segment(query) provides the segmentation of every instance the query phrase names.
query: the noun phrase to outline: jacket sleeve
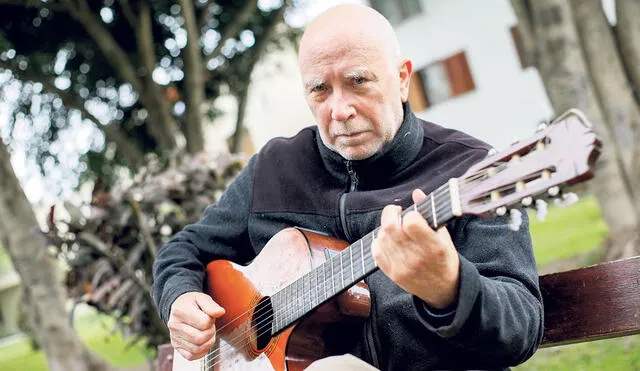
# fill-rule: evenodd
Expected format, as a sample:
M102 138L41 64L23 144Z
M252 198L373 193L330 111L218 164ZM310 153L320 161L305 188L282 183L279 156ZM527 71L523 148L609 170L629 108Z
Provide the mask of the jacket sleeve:
M543 307L529 230L528 216L523 212L523 222L519 231L514 231L509 228L505 217L488 219L471 216L459 217L449 228L460 258L460 280L458 301L454 311L445 322L435 317L424 308L424 303L415 296L415 306L424 325L431 331L446 339L454 345L478 354L478 359L485 359L491 363L516 365L531 357L541 342L543 334Z
M215 259L226 259L242 264L247 263L255 257L255 253L251 246L248 233L248 219L252 193L252 174L255 160L255 156L230 185L216 203L207 207L199 221L186 227L171 238L159 251L153 266L153 281L152 294L161 318L167 323L171 306L177 297L186 292L202 291L206 264Z

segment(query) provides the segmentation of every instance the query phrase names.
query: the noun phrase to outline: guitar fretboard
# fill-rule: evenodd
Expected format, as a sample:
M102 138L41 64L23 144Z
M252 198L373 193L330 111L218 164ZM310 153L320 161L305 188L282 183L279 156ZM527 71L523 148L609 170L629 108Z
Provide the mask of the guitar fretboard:
M332 256L324 262L271 296L273 311L273 319L270 333L274 335L296 322L319 306L355 284L378 269L372 255L371 247L374 239L380 231L376 229L338 253ZM451 192L447 183L430 194L425 199L402 212L403 216L411 210L415 210L421 213L428 223L434 229L446 224L454 215L451 205Z

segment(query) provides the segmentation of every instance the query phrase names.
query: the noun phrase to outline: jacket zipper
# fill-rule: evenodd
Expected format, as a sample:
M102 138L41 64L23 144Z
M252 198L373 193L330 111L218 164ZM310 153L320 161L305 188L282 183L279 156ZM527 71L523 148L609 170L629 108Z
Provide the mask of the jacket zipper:
M346 161L345 163L349 178L349 185L348 190L341 195L340 200L340 218L345 236L350 242L352 239L346 221L346 197L348 193L356 191L359 180L357 174L353 168L351 161ZM366 339L365 341L375 367L380 368L377 353L375 346L375 340L373 337L373 328L372 330L373 323L369 323L366 330Z
M346 199L347 193L355 191L357 187L358 183L358 178L356 173L353 169L351 161L346 161L345 163L349 177L349 187L347 191L341 195L339 203L340 211L340 218L344 234L347 240L351 241L351 236L348 229L346 218Z

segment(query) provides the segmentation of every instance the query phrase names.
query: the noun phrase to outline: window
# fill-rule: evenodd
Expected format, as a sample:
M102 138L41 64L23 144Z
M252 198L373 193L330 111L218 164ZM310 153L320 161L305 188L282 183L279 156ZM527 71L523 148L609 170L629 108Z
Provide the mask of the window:
M409 18L422 12L421 0L371 0L370 2L372 7L378 11L387 18L392 25L396 25Z
M438 103L474 90L475 86L467 61L466 55L463 51L445 59L432 63L421 69L415 71L412 75L410 85L409 100L413 110L417 112L424 110L428 107Z

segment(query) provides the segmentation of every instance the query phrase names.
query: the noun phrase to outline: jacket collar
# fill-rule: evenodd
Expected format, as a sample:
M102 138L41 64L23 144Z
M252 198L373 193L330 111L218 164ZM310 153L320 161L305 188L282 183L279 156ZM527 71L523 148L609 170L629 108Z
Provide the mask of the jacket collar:
M422 126L407 102L403 104L404 115L402 124L393 140L382 148L383 149L371 157L363 160L351 161L346 160L339 154L331 150L322 142L320 136L316 131L316 141L323 162L328 171L334 176L345 181L349 181L349 176L347 171L348 161L358 177L358 189L367 189L377 184L383 183L393 175L401 171L411 164L418 154L422 146L424 133Z

